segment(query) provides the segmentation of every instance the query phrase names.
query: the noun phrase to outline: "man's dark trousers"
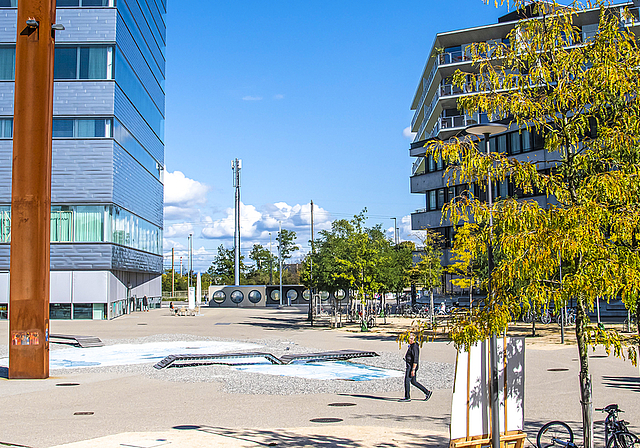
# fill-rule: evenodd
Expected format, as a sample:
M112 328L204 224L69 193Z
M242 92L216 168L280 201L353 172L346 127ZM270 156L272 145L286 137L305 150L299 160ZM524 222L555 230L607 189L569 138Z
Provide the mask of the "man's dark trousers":
M412 364L406 363L405 379L404 383L405 389L405 399L410 399L410 385L412 384L422 391L426 395L428 391L426 387L417 382L417 366L413 377L411 376Z

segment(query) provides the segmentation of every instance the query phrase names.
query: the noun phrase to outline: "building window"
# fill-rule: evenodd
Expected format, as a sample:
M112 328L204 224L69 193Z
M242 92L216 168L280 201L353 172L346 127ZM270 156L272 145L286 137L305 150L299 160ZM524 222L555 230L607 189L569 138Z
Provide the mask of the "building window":
M49 319L71 319L71 304L50 303L50 310Z
M103 138L112 136L112 120L108 118L92 119L58 118L53 118L53 138Z
M56 0L56 7L105 7L114 6L113 0Z
M12 137L13 123L13 119L11 118L0 118L0 138L3 139L11 139Z
M11 7L17 7L17 0L0 0L0 8Z
M50 233L50 242L73 242L73 213L67 205L62 207L68 210L59 209L61 210L51 210Z
M73 319L82 319L89 320L93 319L93 306L92 302L87 304L73 304Z
M69 205L67 206L52 206L51 213L51 242L102 242L113 243L155 254L161 255L162 249L162 229L116 206L110 205L79 206ZM0 242L9 243L11 239L11 214L9 205L2 205L0 209Z
M436 210L436 190L432 190L428 192L428 197L427 195L428 201L427 208L431 211Z
M69 46L57 46L55 50L54 73L54 79L59 80L88 79L112 79L112 48L104 46L81 47Z
M0 48L0 80L7 80L11 81L15 79L15 46L8 47L4 46Z

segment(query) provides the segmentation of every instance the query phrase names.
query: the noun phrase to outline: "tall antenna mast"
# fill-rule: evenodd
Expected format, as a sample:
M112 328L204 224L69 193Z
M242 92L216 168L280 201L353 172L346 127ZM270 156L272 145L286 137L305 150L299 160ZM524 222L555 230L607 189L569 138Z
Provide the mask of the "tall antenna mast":
M232 169L234 173L233 181L233 185L235 188L235 220L234 243L234 253L235 257L234 270L234 285L240 285L240 180L241 160L236 158L236 159L232 161Z

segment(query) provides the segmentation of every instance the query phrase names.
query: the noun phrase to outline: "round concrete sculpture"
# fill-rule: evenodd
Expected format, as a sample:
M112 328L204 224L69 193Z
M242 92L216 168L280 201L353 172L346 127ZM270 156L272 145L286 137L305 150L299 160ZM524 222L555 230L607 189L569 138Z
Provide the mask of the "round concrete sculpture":
M294 301L298 298L298 292L294 289L289 289L286 294L286 296L288 300L293 302Z
M214 292L212 297L215 303L216 302L217 304L221 304L225 301L226 297L225 293L222 291L217 291L215 292Z
M251 290L248 296L248 298L250 302L255 304L261 301L262 295L260 291L256 290Z
M240 290L236 290L231 293L230 297L233 303L239 304L240 303L244 300L244 295Z

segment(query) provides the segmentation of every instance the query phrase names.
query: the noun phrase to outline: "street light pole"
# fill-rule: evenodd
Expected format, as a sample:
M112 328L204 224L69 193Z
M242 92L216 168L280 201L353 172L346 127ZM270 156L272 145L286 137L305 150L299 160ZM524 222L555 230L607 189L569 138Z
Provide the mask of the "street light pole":
M490 340L490 366L491 370L490 395L492 448L500 448L500 412L498 390L498 368L497 345L497 333L492 333ZM489 239L487 245L488 267L488 297L492 296L491 277L494 265L492 244L493 222L493 189L490 171L487 180L487 200L489 208ZM486 156L490 156L490 151L488 140L491 135L501 133L509 129L506 125L495 123L490 123L486 124L478 124L467 127L465 132L478 136L483 136L483 148Z
M279 223L278 245L279 261L279 293L280 305L282 306L283 299L282 294L283 290L282 285L282 229L281 220Z
M395 220L394 221L394 245L398 246L398 239L396 229L397 231L397 218L394 217L389 219Z

